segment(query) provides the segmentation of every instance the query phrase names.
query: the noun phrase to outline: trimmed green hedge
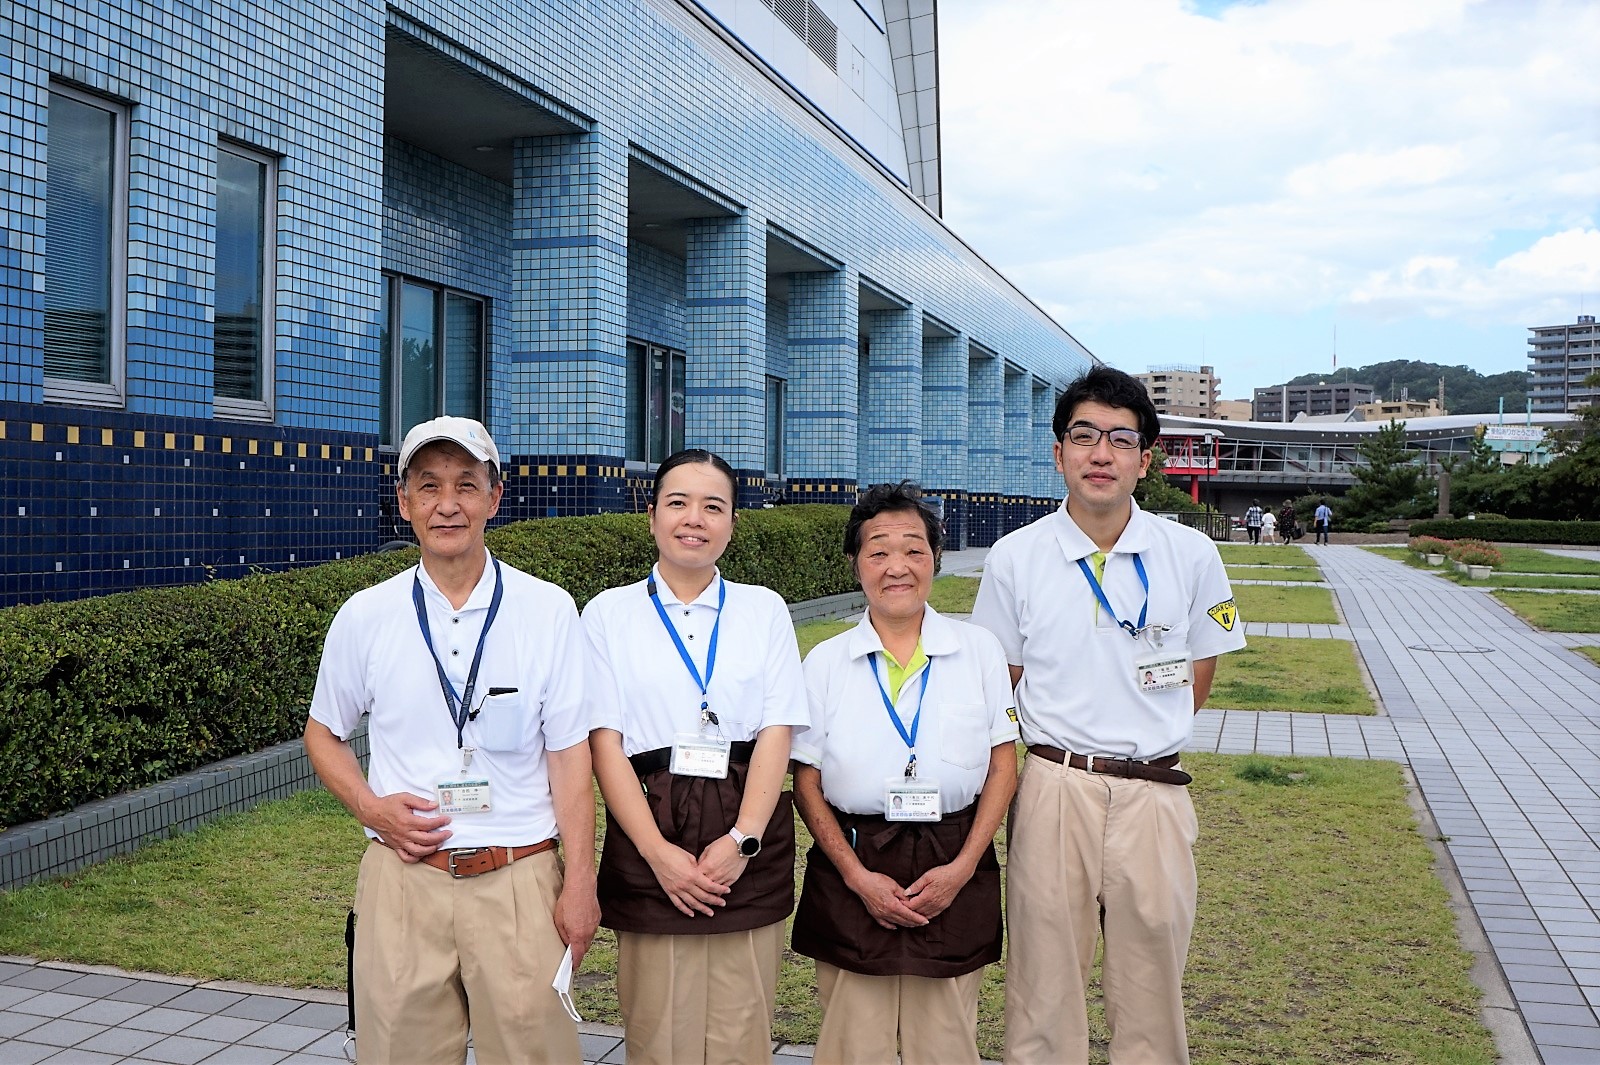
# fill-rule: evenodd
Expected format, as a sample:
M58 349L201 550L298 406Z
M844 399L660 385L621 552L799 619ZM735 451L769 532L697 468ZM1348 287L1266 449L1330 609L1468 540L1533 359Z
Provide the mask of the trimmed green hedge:
M51 603L0 610L0 780L0 826L17 824L162 780L214 761L292 739L302 732L326 629L347 597L416 563L416 552L403 550L231 581L135 591L66 603ZM602 515L519 522L490 531L488 541L497 558L567 588L581 606L603 589L643 578L655 558L644 515ZM841 550L846 507L807 505L741 512L721 570L731 580L768 585L792 602L855 590L856 584Z
M1475 520L1455 519L1434 519L1412 522L1409 527L1409 536L1431 536L1450 540L1470 538L1499 542L1583 545L1600 545L1600 522L1480 518Z

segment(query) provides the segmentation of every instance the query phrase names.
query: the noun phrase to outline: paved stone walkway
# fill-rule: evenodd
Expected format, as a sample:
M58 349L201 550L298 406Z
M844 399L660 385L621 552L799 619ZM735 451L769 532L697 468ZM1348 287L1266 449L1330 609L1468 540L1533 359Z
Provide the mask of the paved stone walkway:
M1344 614L1342 626L1246 623L1246 634L1354 639L1388 715L1380 717L1207 710L1198 715L1193 749L1226 753L1259 753L1393 759L1410 765L1545 1065L1600 1063L1600 666L1568 648L1600 641L1596 635L1539 634L1487 596L1352 546L1310 547ZM46 1062L101 1065L217 1063L323 1065L342 1056L344 1010L339 995L194 981L0 958L0 1065ZM621 1062L620 1031L586 1024L582 1038L586 1062ZM978 550L947 555L944 573L976 573L985 552ZM810 1048L775 1047L775 1063L806 1063Z

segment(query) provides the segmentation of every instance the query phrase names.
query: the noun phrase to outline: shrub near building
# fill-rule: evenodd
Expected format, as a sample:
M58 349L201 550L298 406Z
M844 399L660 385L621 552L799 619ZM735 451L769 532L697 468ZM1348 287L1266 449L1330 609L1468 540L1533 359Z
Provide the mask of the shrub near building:
M18 607L0 611L0 776L10 784L0 795L0 825L12 825L174 776L210 762L282 742L300 735L328 624L348 596L415 564L415 553L397 551L238 580L131 592L65 603ZM489 549L508 563L563 586L582 604L602 589L643 579L655 556L643 514L521 521L489 532ZM791 603L855 590L856 583L840 548L847 507L811 505L743 512L721 570L731 580L768 585Z

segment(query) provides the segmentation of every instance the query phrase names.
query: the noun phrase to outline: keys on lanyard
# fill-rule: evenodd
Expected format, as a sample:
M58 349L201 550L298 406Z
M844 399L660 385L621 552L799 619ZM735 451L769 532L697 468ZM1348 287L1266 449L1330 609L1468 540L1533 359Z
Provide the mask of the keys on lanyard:
M472 703L487 637L501 606L504 589L503 576L498 560L493 560L495 575L495 588L479 638L464 690L458 696L435 649L428 620L425 598L419 575L414 573L412 597L421 633L435 665L447 710L456 729L458 747L463 753L463 771L469 767L474 750L464 746L463 735L465 726L472 715Z
M1111 605L1099 580L1086 560L1081 558L1077 560L1077 564L1101 606L1113 620L1133 638L1137 640L1145 630L1149 601L1149 581L1139 553L1131 556L1144 592L1144 599L1140 610L1137 626L1118 617Z

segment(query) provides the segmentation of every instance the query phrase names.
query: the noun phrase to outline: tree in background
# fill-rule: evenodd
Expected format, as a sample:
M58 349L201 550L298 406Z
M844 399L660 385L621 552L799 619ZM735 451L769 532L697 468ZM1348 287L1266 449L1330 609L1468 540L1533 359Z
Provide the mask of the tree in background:
M1335 521L1344 526L1364 525L1396 518L1426 517L1432 510L1435 494L1416 453L1406 447L1403 422L1392 421L1358 446L1356 450L1364 461L1353 470L1356 482L1338 502Z
M1134 492L1134 498L1141 509L1149 511L1181 511L1195 512L1204 509L1190 498L1188 493L1170 483L1163 472L1168 457L1160 447L1153 447L1152 459L1145 477L1138 482Z
M1561 519L1600 520L1600 402L1588 404L1580 413L1582 425L1579 429L1553 433L1557 444L1565 452L1540 470L1540 502L1547 512L1538 516ZM1600 388L1600 371L1589 374L1583 383L1586 387Z

